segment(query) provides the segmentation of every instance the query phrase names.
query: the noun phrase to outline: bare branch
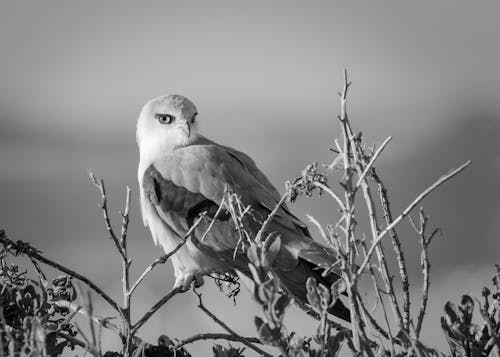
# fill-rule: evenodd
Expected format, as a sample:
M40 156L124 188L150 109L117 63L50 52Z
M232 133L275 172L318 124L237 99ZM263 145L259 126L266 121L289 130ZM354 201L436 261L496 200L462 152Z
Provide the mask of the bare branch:
M322 190L328 193L337 203L340 207L343 212L345 210L345 206L343 202L339 197L339 196L335 194L335 192L325 185L319 182L316 182L315 180L314 185L316 186Z
M391 351L392 355L395 355L394 350L394 344L396 340L393 337L385 305L383 300L381 294L373 267L369 263L368 267L370 274L372 278L374 289L377 295L377 301L379 301L382 308L385 323L387 327L387 331L384 330L372 316L366 308L365 304L361 303L361 305L372 326L385 338L390 341L391 345ZM366 249L365 240L362 241L362 246L364 254L366 255Z
M126 260L126 257L119 240L116 235L111 224L109 217L107 206L107 199L105 187L103 179L97 180L92 172L89 172L89 174L93 183L98 189L101 195L101 202L99 205L102 211L108 233L110 238L114 243L117 250L122 258Z
M376 247L391 229L393 229L396 225L400 223L402 219L406 217L416 205L421 202L424 198L438 187L456 175L470 165L471 161L467 161L456 169L455 169L439 178L439 179L424 191L399 215L396 219L383 230L379 234L377 238L373 243L369 250L365 259L358 269L358 275L362 272L368 263L369 259L373 253Z
M120 242L122 246L126 249L126 240L128 232L129 218L130 208L130 204L131 190L129 186L126 186L126 201L124 211L120 213L122 217L122 226Z
M262 236L265 231L265 230L276 214L279 209L280 209L282 205L289 196L289 192L286 192L281 198L269 215L261 226L258 232L257 232L255 240L259 243L262 239Z
M239 336L235 331L230 328L222 321L218 318L204 306L200 293L193 289L193 291L198 298L198 307L217 324L220 326L230 334L238 341L244 344L258 353L267 357L272 357L272 356L255 345L243 337Z
M83 298L85 306L85 310L87 311L89 316L93 316L93 306L91 294L89 290L86 291L86 296ZM96 333L93 319L88 319L90 335L91 339L91 344L92 346L96 346L97 339L96 337Z
M175 346L176 349L195 342L203 340L213 340L220 339L228 341L234 341L241 342L239 336L235 336L231 334L217 333L200 333L184 339L176 343ZM250 342L254 343L263 344L258 338L254 337L241 337Z
M420 262L423 274L422 295L421 305L417 319L417 324L415 330L415 335L418 340L421 332L423 321L426 312L430 282L430 264L428 256L428 247L435 235L441 231L437 228L426 238L426 231L428 219L429 217L425 216L423 208L420 208L419 216L420 220L420 225L418 229L411 216L408 216L411 224L419 236L419 240L421 247L421 260Z
M181 242L177 244L177 245L173 250L166 254L158 258L149 265L128 291L128 295L130 296L138 286L151 271L159 264L163 264L168 261L168 259L178 252L178 251L187 241L191 237L192 233L199 225L205 216L203 213L195 222L190 228L183 238ZM210 225L207 230L207 232L210 228Z
M372 156L371 159L360 176L356 184L356 188L360 186L366 175L370 170L372 167L374 163L385 147L389 142L392 138L390 135L381 145L377 150Z
M405 257L398 235L394 227L390 232L392 244L395 252L401 278L403 294L403 323L407 331L409 327L410 305L410 298L409 281ZM382 181L377 174L374 167L371 171L371 176L376 183L380 201L381 201L385 221L388 226L393 220L387 191Z
M172 289L169 293L162 298L135 324L133 326L131 329L130 334L133 335L136 333L139 328L143 326L146 321L153 315L166 303L173 297L182 291L181 287L177 287L177 288Z

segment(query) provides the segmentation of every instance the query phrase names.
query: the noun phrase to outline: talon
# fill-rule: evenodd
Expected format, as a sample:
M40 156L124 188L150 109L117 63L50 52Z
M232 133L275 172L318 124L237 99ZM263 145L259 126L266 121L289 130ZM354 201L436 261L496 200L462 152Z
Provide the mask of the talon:
M182 292L188 291L193 285L196 289L200 287L204 284L204 280L201 274L197 273L186 273L188 274L179 275L176 279L175 283L174 284L174 289L176 288L180 288Z
M177 277L175 281L174 286L173 288L176 289L182 287L184 279L183 276L178 276L180 277Z
M201 275L197 275L195 278L194 285L195 288L199 288L199 287L203 286L204 282L204 280L202 276Z

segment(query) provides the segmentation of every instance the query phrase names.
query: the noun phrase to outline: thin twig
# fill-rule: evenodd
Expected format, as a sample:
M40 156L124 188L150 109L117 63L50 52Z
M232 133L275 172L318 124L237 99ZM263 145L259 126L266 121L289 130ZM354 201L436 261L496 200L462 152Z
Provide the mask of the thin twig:
M382 151L392 138L390 135L380 146L377 150L372 156L371 159L360 176L356 184L356 188L360 186L366 175L372 167L374 163Z
M119 336L122 337L122 334L120 328L111 322L110 323L110 318L105 318L94 315L89 315L87 311L80 306L74 303L63 300L58 301L54 301L53 304L69 310L73 313L66 318L65 323L69 323L74 314L78 313L91 319L99 325L114 332Z
M405 257L397 232L393 227L390 231L392 244L395 252L401 278L403 294L403 324L408 331L410 318L410 297L409 280ZM370 175L377 185L379 196L384 214L384 218L387 225L388 225L393 221L387 190L382 181L377 174L375 168L370 171Z
M418 203L420 203L424 198L438 187L456 175L470 165L471 161L467 161L456 169L455 169L441 177L418 196L396 219L383 230L379 234L376 240L372 244L363 262L360 266L358 270L358 275L362 272L368 263L369 260L375 249L388 232L401 222L401 220L405 218Z
M370 187L365 176L367 171L366 167L363 171L362 160L364 153L360 145L355 144L353 152L359 177L361 179L357 182L361 185L364 198L368 213L372 235L372 239L375 240L379 233L378 221ZM389 293L388 296L395 320L399 326L403 327L403 321L398 301L396 296L392 278L390 275L383 247L380 245L376 247L376 251L382 278ZM349 136L353 135L352 130L347 123ZM370 163L374 163L373 157Z
M428 219L429 217L424 214L423 208L421 208L419 213L420 225L418 228L410 215L408 217L415 231L417 232L422 250L421 255L421 266L423 274L422 295L422 299L415 330L415 335L417 339L419 338L426 311L430 284L430 264L427 252L428 252L428 246L437 233L441 232L440 228L437 228L426 238L426 231Z
M322 190L326 192L333 198L334 198L337 203L340 207L342 211L345 211L345 205L335 192L325 185L319 182L315 181L314 184L316 186Z
M394 356L394 344L395 340L393 337L385 305L380 292L377 281L375 272L371 264L369 264L368 267L377 296L377 298L381 305L385 323L387 327L387 331L385 331L371 315L364 304L362 302L361 305L372 326L388 340L390 341L391 345L391 355ZM366 255L366 250L365 239L362 242L363 253Z
M206 237L213 227L213 226L219 217L222 212L222 211L226 206L227 196L227 192L225 189L224 195L218 208L209 225L207 229L206 229L204 233L199 240L199 241L203 242ZM204 217L200 217L200 221L201 223L201 219ZM200 222L197 222L196 226Z
M316 226L322 237L328 245L333 245L332 243L326 234L326 233L323 228L319 222L314 216L308 214L306 215L309 221L310 222Z
M158 258L149 265L128 291L128 295L131 295L138 286L151 271L158 265L167 262L169 258L176 254L179 249L184 245L191 236L193 231L197 228L205 216L203 213L197 220L190 228L183 238L181 242L177 244L175 248L168 253Z
M84 340L84 346L83 348L94 356L96 357L100 357L100 355L98 351L97 351L83 332L79 325L75 323L75 327L78 333Z
M265 232L265 230L272 220L287 198L289 197L289 193L287 191L281 198L275 206L274 208L263 223L260 228L256 235L256 239L255 237L256 242L261 242L263 233Z
M128 257L127 241L129 220L130 206L130 200L131 190L128 185L126 188L126 198L125 207L123 212L119 211L122 218L120 241L119 240L122 254L122 276L123 312L125 317L122 322L123 328L123 333L126 337L123 346L122 351L125 357L129 357L131 353L132 339L133 335L129 333L131 326L131 297L129 293L130 285L130 267L132 262Z
M87 293L85 298L84 299L85 309L88 313L89 317L93 315L93 307L91 294L89 290L85 291ZM92 346L95 347L96 345L97 340L96 335L93 319L90 318L88 319L91 342Z
M347 70L344 70L344 83L342 92L339 93L340 99L340 107L341 113L338 117L341 123L343 144L342 150L344 167L344 176L340 185L344 188L344 195L345 239L347 258L344 264L344 270L342 274L346 284L351 318L352 337L352 343L355 350L360 353L364 350L372 352L363 348L363 343L368 340L366 335L365 326L361 318L358 300L359 292L357 288L356 274L356 258L357 254L356 241L354 233L356 224L355 213L355 195L356 191L353 185L353 179L355 167L352 161L355 157L355 139L350 135L347 111L347 96L348 90L351 84L348 80L347 75Z
M103 179L97 180L93 173L90 170L89 174L93 183L98 189L101 195L101 202L99 205L102 211L106 226L109 236L114 243L116 247L117 251L118 251L122 258L126 260L126 257L122 248L120 242L115 233L111 224L108 212L107 205L107 199L105 187Z
M198 298L198 307L208 316L216 323L220 326L230 334L238 341L244 344L258 353L267 357L273 357L263 350L256 346L254 344L243 337L239 336L235 331L230 328L222 321L205 307L202 301L201 294L197 292L194 288L193 291Z
M122 217L122 223L121 228L122 226L120 241L122 247L126 248L126 240L128 233L129 218L130 210L130 204L131 190L129 186L126 186L126 199L124 211L120 213Z
M360 142L361 134L355 136L347 119L344 124L346 135L353 143L353 149L352 151L356 169L359 177L357 186L353 189L354 193L361 184L362 188L363 194L367 209L372 233L372 239L375 240L379 233L379 227L370 187L366 179L366 174L373 170L373 165L376 159L386 145L390 141L390 137L386 139L377 152L372 157L368 164L364 165L366 156ZM390 274L387 264L384 250L382 246L378 245L375 249L379 264L381 275L387 289L391 308L395 319L399 326L403 327L404 322L394 288L393 279Z
M169 293L160 299L148 312L144 314L142 318L135 324L132 326L130 334L134 335L140 327L142 327L147 320L153 315L166 303L173 297L179 293L182 292L182 287L177 287L173 289L169 292Z

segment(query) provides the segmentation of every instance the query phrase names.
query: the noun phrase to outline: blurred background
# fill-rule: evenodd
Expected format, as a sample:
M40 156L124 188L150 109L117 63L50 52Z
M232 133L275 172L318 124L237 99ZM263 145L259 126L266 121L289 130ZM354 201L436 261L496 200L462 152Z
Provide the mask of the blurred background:
M286 1L199 1L195 2L159 1L132 2L0 1L0 225L14 239L29 241L51 258L87 274L119 300L121 292L119 258L108 239L97 203L100 197L88 178L89 169L106 181L114 222L119 223L118 211L123 205L126 184L134 189L129 240L136 274L161 253L140 221L136 177L138 153L135 141L135 122L142 105L151 97L171 93L184 94L198 106L201 131L214 140L238 148L251 156L281 192L285 180L295 178L308 162L332 160L333 139L339 136L337 92L342 88L343 68L347 68L352 81L348 109L354 130L361 130L368 143L380 144L390 134L393 139L378 162L378 171L390 191L394 212L401 210L441 174L471 158L472 166L423 202L433 227L442 227L443 235L434 241L430 255L433 271L429 311L423 340L442 349L446 343L438 323L446 299L458 301L464 292L480 297L480 288L490 280L499 252L500 102L499 2L495 1L451 1L403 3L392 1L362 3ZM139 334L152 343L162 333L182 339L195 333L220 330L196 308L193 294L175 297ZM204 288L207 305L242 335L254 335L253 316L258 310L244 293L235 307L208 282ZM172 287L174 279L170 263L147 279L134 300L133 317L138 317ZM326 197L298 202L291 209L300 217L310 214L326 224L337 218L334 206ZM404 221L400 229L411 269L412 291L418 296L420 281L418 240ZM314 326L301 312L293 312L290 321L304 334ZM203 356L208 344L198 343L189 348L196 356ZM109 337L104 348L117 348L119 340ZM105 305L95 301L102 314L106 314Z

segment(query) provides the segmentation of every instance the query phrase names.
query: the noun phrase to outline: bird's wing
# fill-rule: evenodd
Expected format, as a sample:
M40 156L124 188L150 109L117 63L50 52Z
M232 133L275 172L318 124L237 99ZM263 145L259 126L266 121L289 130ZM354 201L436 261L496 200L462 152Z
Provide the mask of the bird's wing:
M212 145L218 147L223 150L244 167L247 172L251 175L263 186L267 189L267 194L271 196L276 201L275 205L281 198L281 195L267 177L256 165L253 159L244 153L237 150L236 149L218 144L200 135L195 143L202 145ZM287 206L284 202L281 207L281 209L286 212L286 216L293 219L294 223L302 230L305 235L310 237L310 234L305 224L304 224L288 210ZM274 208L274 204L273 207L266 207L270 211Z
M180 236L186 233L195 216L205 210L214 215L224 196L226 188L237 194L245 206L250 205L257 215L264 219L279 202L280 197L276 190L248 156L213 143L205 145L193 145L177 149L155 162L144 174L143 187L146 196L156 208L160 217ZM282 247L277 260L278 267L285 270L295 268L299 257L321 266L329 266L333 260L327 249L311 240L303 223L290 213L285 207L280 207L268 228L269 232L277 232L281 235ZM238 235L226 213L213 227L215 232L201 244L219 256L231 257L238 243ZM255 234L260 226L254 225L253 229ZM198 239L202 232L198 231Z

